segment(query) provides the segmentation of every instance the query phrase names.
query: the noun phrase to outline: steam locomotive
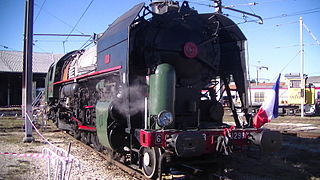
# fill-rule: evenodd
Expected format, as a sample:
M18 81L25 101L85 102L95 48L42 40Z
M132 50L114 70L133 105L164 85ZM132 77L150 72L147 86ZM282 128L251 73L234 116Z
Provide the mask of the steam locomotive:
M250 144L259 144L265 152L278 149L281 143L280 133L266 130L253 128L252 119L247 109L247 83L245 57L245 37L236 24L224 15L218 13L200 14L195 10L189 7L188 2L183 2L180 6L177 2L160 0L150 3L151 8L142 3L137 5L114 21L97 41L96 45L86 50L77 50L66 54L58 61L52 64L47 74L45 99L48 106L48 116L55 122L58 127L71 133L77 138L99 150L107 151L114 154L116 158L129 166L139 169L149 178L156 178L175 169L184 170L215 162L219 156L231 155L232 151ZM235 126L231 126L223 122L225 110L217 98L218 89L217 84L218 79L223 82L223 86L228 95ZM231 99L229 84L231 78L235 81L238 93L241 99L241 109L247 120L240 121Z

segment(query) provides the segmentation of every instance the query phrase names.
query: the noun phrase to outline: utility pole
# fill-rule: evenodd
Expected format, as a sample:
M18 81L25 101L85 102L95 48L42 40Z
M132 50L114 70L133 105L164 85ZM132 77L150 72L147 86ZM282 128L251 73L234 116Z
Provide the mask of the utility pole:
M300 74L301 80L300 86L301 84L301 118L305 117L304 116L304 104L305 90L304 92L305 88L304 75L304 51L303 34L303 20L301 16L299 22L300 26L300 50L301 66L301 70Z
M24 115L25 123L25 137L23 138L23 142L29 142L27 143L34 141L34 139L32 135L32 125L29 118L32 118L32 67L33 39L33 18L34 4L34 0L26 0L25 19L25 24L24 43L23 64L23 75L22 80L23 78L22 90L24 95L23 96L22 102L23 106L22 110Z

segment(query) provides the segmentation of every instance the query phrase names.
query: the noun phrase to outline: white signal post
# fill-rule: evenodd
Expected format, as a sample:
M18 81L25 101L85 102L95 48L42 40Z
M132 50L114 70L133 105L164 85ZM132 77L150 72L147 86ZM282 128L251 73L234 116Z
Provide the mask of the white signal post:
M301 81L300 86L301 84L301 118L305 117L304 116L304 111L305 93L304 88L305 90L304 73L304 52L303 35L303 20L301 16L299 22L300 26L300 50L301 66L301 74L300 72Z

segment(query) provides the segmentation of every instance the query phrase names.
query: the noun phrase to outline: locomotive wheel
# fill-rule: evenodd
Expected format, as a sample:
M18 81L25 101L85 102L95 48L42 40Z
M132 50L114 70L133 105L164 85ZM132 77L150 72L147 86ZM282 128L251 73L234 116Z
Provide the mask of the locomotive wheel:
M144 148L143 147L141 159L142 158L140 162L142 162L142 170L144 174L147 178L154 179L156 179L158 175L158 165L161 152L159 148L154 148L154 147L152 148Z

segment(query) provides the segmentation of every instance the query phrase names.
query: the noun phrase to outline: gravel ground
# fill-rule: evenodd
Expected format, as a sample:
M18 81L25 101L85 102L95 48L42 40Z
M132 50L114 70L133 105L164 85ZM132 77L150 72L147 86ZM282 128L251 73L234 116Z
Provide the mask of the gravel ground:
M286 131L303 132L307 132L320 133L320 117L308 117L302 118L295 116L290 116L286 117L284 116L273 120L269 123L266 124L265 127L270 129L282 131Z
M305 138L289 135L283 135L283 146L279 152L265 154L260 152L258 147L252 147L246 151L232 154L231 160L226 162L226 167L225 174L227 179L238 180L284 180L288 179L307 180L320 180L320 138ZM71 143L71 155L80 160L81 166L80 171L73 167L70 179L133 179L133 177L116 167L111 165L94 151L86 148L77 141L61 132L51 125L48 129L41 132L45 137L56 146L64 149L68 149L68 144ZM24 135L22 127L23 122L21 119L9 118L0 118L0 152L25 153L41 153L42 149L50 146L34 133L35 142L27 143L22 142ZM47 179L46 163L46 159L34 159L26 157L16 157L0 155L0 180L5 179ZM320 117L301 119L298 117L280 117L265 126L275 130L289 130L309 132L320 132Z
M45 138L49 139L51 143L60 148L67 150L70 142L71 144L71 154L80 161L81 167L80 169L73 167L71 173L70 179L113 179L134 179L129 174L110 164L95 152L84 147L77 141L72 138L64 136L65 134L51 126L46 131L41 132ZM33 134L35 141L31 143L23 143L22 141L24 134L22 127L22 119L6 118L0 118L0 152L21 153L41 153L43 148L49 148L53 150L53 148L43 140L34 132ZM47 179L47 160L43 159L26 157L16 157L5 155L0 155L0 180L5 179L22 179L26 180L43 179ZM53 170L52 175L53 177Z
M246 152L241 152L233 154L232 160L228 165L226 174L230 179L237 180L313 180L320 180L320 138L305 138L292 135L283 135L283 140L282 147L279 152L269 153L261 153L258 147L252 147ZM320 117L307 117L302 119L296 116L286 116L284 117L279 117L273 120L269 123L265 124L264 128L286 132L305 132L320 133Z

